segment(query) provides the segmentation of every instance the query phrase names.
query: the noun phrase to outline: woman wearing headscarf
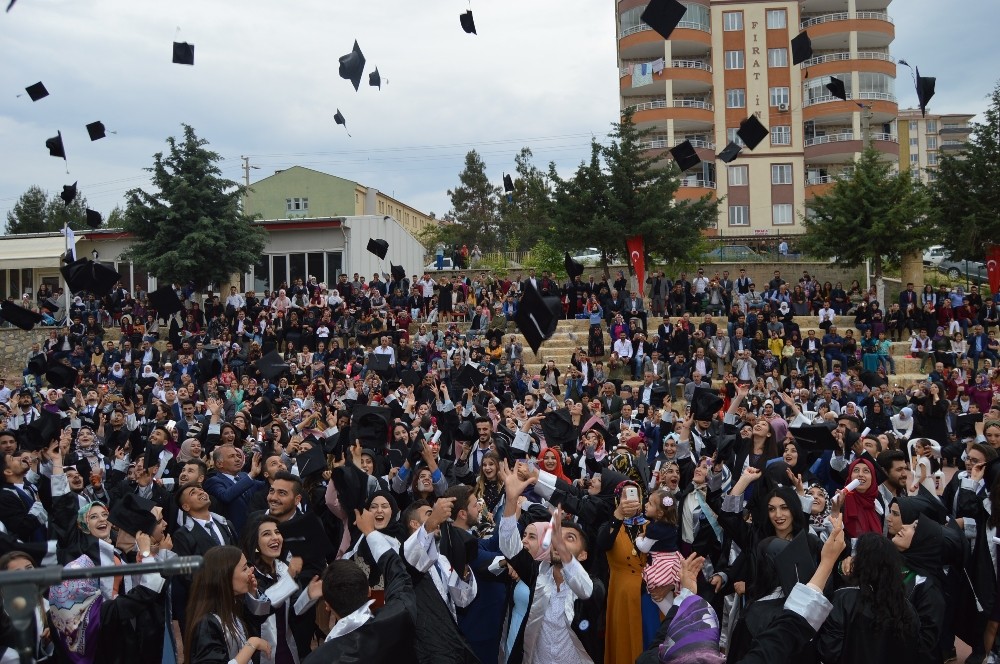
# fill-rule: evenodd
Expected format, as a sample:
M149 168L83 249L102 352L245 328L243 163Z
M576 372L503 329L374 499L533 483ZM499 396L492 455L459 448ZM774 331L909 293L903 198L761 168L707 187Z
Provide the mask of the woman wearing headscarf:
M380 490L372 495L365 508L373 512L376 530L387 537L397 551L407 536L404 525L399 522L400 510L392 493L388 491ZM360 537L352 550L345 555L344 559L353 559L368 576L371 591L370 598L375 601L372 608L376 609L382 607L385 601L385 592L384 579L365 538Z
M847 472L847 483L857 480L859 484L855 490L838 492L834 509L843 513L844 528L849 538L855 539L866 533L882 533L882 521L877 512L875 506L879 495L874 464L866 458L858 458L851 463Z
M815 483L808 486L807 493L812 499L812 503L808 516L811 531L822 541L826 542L832 529L832 523L829 517L832 510L832 504L827 491L821 484Z

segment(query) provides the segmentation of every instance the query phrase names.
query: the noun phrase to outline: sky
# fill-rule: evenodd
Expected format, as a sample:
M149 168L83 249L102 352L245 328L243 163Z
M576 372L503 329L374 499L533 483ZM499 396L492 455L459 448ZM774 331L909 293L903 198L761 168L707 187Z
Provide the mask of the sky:
M363 0L169 0L19 0L0 23L0 220L32 184L55 194L75 180L91 207L107 215L132 187L148 187L147 169L168 136L181 136L181 123L191 124L220 156L223 175L237 181L244 178L242 155L251 158L250 183L296 164L373 186L422 211L442 215L450 209L447 190L456 186L466 152L476 148L498 186L522 147L530 147L540 168L552 161L567 176L588 155L591 136L603 140L619 114L614 0ZM1000 43L989 33L998 11L994 0L896 0L888 6L897 28L891 52L938 80L932 111L981 113L999 76L990 65L1000 60ZM338 57L350 51L356 38L368 61L360 92L338 75ZM907 70L901 66L896 84L900 108L916 106L916 96ZM172 41L195 44L195 67L171 64ZM50 157L44 143L61 130L69 162ZM84 126L98 119L116 133L91 143ZM41 79L51 96L32 104L23 89ZM458 16L472 6L479 35L464 34ZM367 75L377 65L384 83L381 90L367 86ZM347 118L347 130L332 121L337 108Z

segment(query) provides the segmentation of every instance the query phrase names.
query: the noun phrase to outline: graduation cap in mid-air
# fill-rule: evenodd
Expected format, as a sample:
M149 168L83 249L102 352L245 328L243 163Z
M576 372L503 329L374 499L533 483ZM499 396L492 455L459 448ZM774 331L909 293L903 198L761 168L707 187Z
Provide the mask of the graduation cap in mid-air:
M480 386L485 382L486 376L476 367L471 364L465 364L458 376L453 378L453 382L456 387L462 390Z
M108 517L109 521L121 531L133 536L140 532L149 535L154 531L157 525L157 520L152 511L155 505L153 501L142 497L134 493L126 492L121 499L113 502Z
M457 527L451 523L446 523L441 525L440 552L451 564L452 569L463 575L469 564L475 562L479 550L478 538L461 528Z
M355 440L360 440L363 446L374 449L382 449L388 440L390 422L393 418L391 409L379 406L357 405L352 409L350 431L352 445Z
M513 180L511 174L504 174L503 177L504 187L504 191L508 193L515 191Z
M339 73L340 77L351 81L356 91L359 89L361 79L365 66L366 61L357 41L355 40L353 48L351 52L339 58Z
M328 560L335 556L337 552L331 543L329 537L317 537L317 533L323 532L324 526L312 512L307 512L296 517L280 523L278 527L283 537L285 545L291 555L301 557L307 565L316 566L322 569Z
M15 437L18 443L18 448L30 451L37 451L45 448L55 439L59 437L63 424L63 420L58 414L43 408L39 411L39 416L30 423L17 429Z
M173 314L183 310L183 305L174 290L169 284L158 288L154 291L148 292L148 300L153 309L155 309L158 316L164 319Z
M725 163L730 163L738 157L742 150L742 146L735 142L731 141L718 156L718 159Z
M61 135L61 131L57 131L57 136L49 138L45 141L45 145L49 152L50 156L61 158L66 160L66 155L63 142Z
M186 42L173 42L172 63L184 65L194 65L194 45Z
M802 32L791 40L791 47L793 59L793 65L797 65L806 60L810 59L813 55L812 42L807 32Z
M919 67L916 67L916 90L918 98L919 106L923 117L926 115L926 107L935 93L936 77L924 77L920 76Z
M835 450L839 448L839 444L832 434L831 428L824 424L816 424L797 427L790 427L789 430L793 437L802 447L811 451L816 450Z
M677 162L678 166L682 172L694 167L702 162L693 146L689 140L686 140L670 149L671 154Z
M845 101L847 100L847 93L844 81L836 77L831 77L829 82L825 86L832 96Z
M641 20L665 39L669 39L672 32L687 11L687 7L677 0L651 0L641 15Z
M387 354L382 354L370 353L368 361L368 369L381 375L390 371L390 356Z
M578 261L574 260L567 251L564 258L564 265L568 275L571 280L583 274L584 270L584 265Z
M100 121L96 121L85 125L91 141L95 141L106 137L106 126Z
M67 390L75 386L78 374L77 370L71 366L61 362L57 362L49 365L45 373L45 377L50 386L59 389Z
M289 370L288 364L277 351L272 351L257 360L257 368L261 375L272 381L284 372Z
M372 238L368 240L367 251L379 257L379 259L384 260L387 254L389 246L388 242L383 239Z
M339 125L343 125L347 132L346 120L343 114L337 109L334 116L335 123ZM348 133L349 138L351 136L348 130L347 135Z
M763 140L769 136L769 130L757 119L756 115L751 115L741 123L737 134L743 141L750 150L755 149Z
M381 77L377 67L376 67L374 71L369 74L369 85L372 87L377 87L381 90Z
M32 102L37 101L49 95L49 93L41 81L24 88Z
M561 408L546 414L541 423L541 428L545 438L546 445L551 448L556 446L568 451L575 450L580 430L572 423L572 416L568 409Z
M552 296L543 297L534 287L528 284L521 299L514 321L518 328L525 337L533 351L536 355L542 343L553 335L562 313L562 306L559 298Z
M99 228L103 222L102 215L98 212L87 207L86 212L86 222L89 227L95 229Z
M465 33L470 34L478 34L476 30L473 14L471 10L467 10L466 12L460 15L460 24Z
M395 281L400 282L404 280L406 276L406 271L403 266L395 265L390 262L390 272L392 277Z
M300 452L296 457L296 465L299 476L303 479L318 472L324 472L327 468L327 462L322 444L312 444L310 448L304 452Z
M75 182L71 185L64 185L60 197L67 206L76 198L78 192L77 189L77 182Z
M0 316L4 320L21 329L28 331L32 330L34 326L42 321L42 317L39 313L28 310L8 300L0 301Z
M696 388L692 396L691 403L691 409L693 417L695 421L711 421L721 408L722 408L724 401L715 390L706 388Z
M82 258L63 266L60 271L72 292L87 291L99 297L108 293L121 278L119 273L113 269L102 264L94 262L87 258Z

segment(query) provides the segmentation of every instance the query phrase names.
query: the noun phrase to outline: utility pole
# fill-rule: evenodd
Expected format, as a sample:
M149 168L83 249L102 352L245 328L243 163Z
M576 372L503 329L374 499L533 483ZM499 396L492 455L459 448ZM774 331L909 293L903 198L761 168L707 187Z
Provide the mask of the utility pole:
M249 156L240 156L243 163L245 186L250 187L250 172L251 168L258 169L259 167L255 166L251 166L249 162L250 158Z
M871 104L867 105L860 105L862 109L861 116L861 123L863 139L863 146L866 151L871 146L871 121L874 116Z

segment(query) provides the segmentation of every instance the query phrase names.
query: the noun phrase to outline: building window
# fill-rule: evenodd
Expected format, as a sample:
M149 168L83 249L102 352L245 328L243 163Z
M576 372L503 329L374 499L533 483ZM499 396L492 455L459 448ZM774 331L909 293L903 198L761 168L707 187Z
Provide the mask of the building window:
M744 165L739 166L728 166L728 183L730 187L737 186L746 186L749 184L748 179L748 167Z
M730 70L737 70L744 69L744 52L739 50L735 51L725 51L725 69Z
M938 164L938 153L932 152L927 155L927 159L928 165L935 166Z
M746 104L745 101L745 89L730 89L726 91L726 98L727 108L744 108Z
M303 212L308 211L308 198L286 198L286 212Z
M792 164L773 164L771 167L771 177L773 185L783 185L792 184Z
M793 206L790 204L774 204L772 207L772 223L775 225L788 225L792 224L794 219L793 214Z
M730 226L747 226L750 224L749 217L749 206L735 205L731 205L728 210Z
M782 105L786 106L789 104L790 94L788 87L771 87L769 90L769 105L773 107L782 106Z
M895 80L894 77L881 73L859 72L859 92L863 95L867 93L893 96Z
M791 126L775 126L770 129L771 146L784 145L791 145Z
M938 147L938 141L937 137L931 136L927 136L926 141L927 145L926 146L928 150L936 150Z
M736 31L743 30L743 12L723 12L723 21L724 31Z
M910 157L910 162L911 164L915 164L919 163L919 155L917 154L911 154Z
M787 26L787 17L786 10L782 9L777 9L775 10L767 10L766 17L767 29L785 29Z
M786 48L774 48L772 49L768 49L768 67L784 67L788 66L788 52Z
M830 82L831 78L835 77L843 81L848 99L853 96L851 73L838 73L828 76L824 76L811 78L804 82L803 87L804 105L829 101L836 100L830 93L826 86Z
M926 120L926 128L928 133L937 133L938 129L937 128L937 122L934 120ZM915 124L914 122L910 125Z
M735 143L741 147L745 147L745 144L741 137L738 134L738 128L727 128L727 143Z
M909 145L912 147L917 147L918 145L918 138L910 138L909 141Z
M910 121L909 124L909 131L914 132L918 130L918 122L916 121Z

